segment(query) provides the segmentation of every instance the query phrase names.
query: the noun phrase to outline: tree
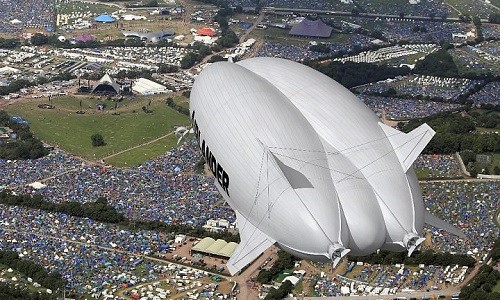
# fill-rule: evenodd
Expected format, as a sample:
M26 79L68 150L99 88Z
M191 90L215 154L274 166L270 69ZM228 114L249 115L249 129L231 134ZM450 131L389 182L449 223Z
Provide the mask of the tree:
M107 145L106 144L104 140L103 137L100 133L96 133L91 136L92 144L95 147Z
M470 151L464 151L460 153L460 155L464 164L467 165L472 162L473 164L476 160L476 154L473 152L469 150Z
M177 66L169 64L165 64L161 63L163 64L159 64L158 73L172 73L177 72L179 68Z
M225 58L219 55L214 55L208 60L208 62L212 63L220 61L228 61Z
M41 33L37 33L33 35L30 40L31 44L35 46L38 46L46 44L48 41L48 37L45 35Z
M321 44L311 45L309 48L310 51L318 52L323 53L329 53L331 50L331 48L325 44L319 43Z
M188 52L182 59L181 58L180 65L182 69L187 69L192 67L196 63L198 59L198 55L192 52Z
M20 45L20 40L16 38L9 39L1 38L0 39L0 48L14 48Z
M495 175L500 175L500 167L499 166L495 166L494 169L494 171L493 171Z
M124 46L129 47L140 47L144 46L144 43L138 38L129 38L124 41Z
M418 74L449 77L454 77L458 75L458 69L452 57L446 50L442 49L426 56L424 60L418 61L415 66L414 72Z

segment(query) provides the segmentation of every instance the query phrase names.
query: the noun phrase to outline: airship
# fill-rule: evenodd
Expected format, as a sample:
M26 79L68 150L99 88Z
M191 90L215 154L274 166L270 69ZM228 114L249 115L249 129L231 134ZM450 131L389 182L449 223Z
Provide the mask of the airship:
M195 80L190 97L190 111L193 131L198 141L202 154L215 178L215 185L226 201L235 211L241 242L227 263L228 272L235 274L274 244L297 257L320 262L331 262L334 266L346 255L363 256L381 249L395 251L407 251L410 256L423 241L422 230L425 223L441 228L463 238L463 234L456 228L426 211L412 164L435 133L426 123L409 133L404 133L382 123L368 107L346 88L320 72L296 62L275 58L251 58L237 63L217 62L206 67Z

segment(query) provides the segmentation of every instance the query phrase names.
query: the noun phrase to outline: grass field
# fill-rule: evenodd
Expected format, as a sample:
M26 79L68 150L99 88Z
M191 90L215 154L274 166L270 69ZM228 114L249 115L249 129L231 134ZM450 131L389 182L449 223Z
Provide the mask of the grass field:
M266 29L255 29L250 33L249 37L257 39L263 39L267 41L275 41L284 44L302 46L308 44L312 39L290 36L288 33L290 29L283 29L270 27ZM342 43L346 43L351 35L349 34L345 34L332 31L331 37L325 39L321 39L320 42Z
M81 98L82 107L86 114L80 115L75 113L79 108L80 98L70 97L53 99L53 103L56 108L52 110L38 109L37 104L46 102L46 100L31 101L27 103L20 103L9 106L6 110L12 115L19 115L24 117L30 122L32 131L41 139L49 144L58 146L66 151L90 160L99 160L110 155L148 142L173 132L174 126L189 125L189 118L169 108L164 102L165 96L155 97L140 97L135 100L125 100L119 103L117 109L118 115L113 115L114 103L109 101L104 111L96 111L95 106L99 99L87 97ZM118 155L107 162L120 166L128 166L135 165L162 154L176 145L176 138L172 135L155 142ZM90 136L96 133L101 133L107 145L100 147L92 147ZM150 100L153 113L147 114L142 110L142 106L146 106Z
M177 143L177 138L175 135L171 135L164 138L154 142L125 152L121 154L117 155L105 160L105 163L120 167L128 167L141 164L146 161L154 158L165 153L172 148L176 147Z
M108 13L109 14L120 9L115 6L108 5L96 3L93 4L81 2L72 2L56 1L56 9L57 13L61 14L65 14L78 13L83 14L88 12L92 14L97 15L104 13Z
M431 171L427 168L419 168L414 170L416 174L418 179L421 180L429 178L430 172Z
M189 99L181 95L176 95L178 96L174 96L173 99L175 103L185 108L188 108L189 110Z
M493 292L500 292L500 281L498 282L497 283L493 289Z

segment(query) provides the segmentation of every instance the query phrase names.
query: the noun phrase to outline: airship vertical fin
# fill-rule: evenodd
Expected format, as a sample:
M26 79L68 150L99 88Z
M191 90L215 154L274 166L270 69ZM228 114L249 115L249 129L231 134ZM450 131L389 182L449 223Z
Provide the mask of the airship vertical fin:
M277 158L275 154L269 151L272 156L276 162L278 166L290 184L293 189L308 188L314 188L314 187L304 174L299 171L288 166L279 159Z
M233 275L239 271L254 260L276 242L276 241L258 229L241 215L240 213L236 212L237 221L240 232L241 241L226 265L231 275Z
M443 220L433 215L430 212L426 211L424 213L424 219L427 224L444 230L459 237L463 239L467 239L464 233L454 226Z
M405 172L409 169L422 151L435 134L435 131L430 126L425 123L408 133L404 133L380 122L378 123L386 135L394 149L395 152Z

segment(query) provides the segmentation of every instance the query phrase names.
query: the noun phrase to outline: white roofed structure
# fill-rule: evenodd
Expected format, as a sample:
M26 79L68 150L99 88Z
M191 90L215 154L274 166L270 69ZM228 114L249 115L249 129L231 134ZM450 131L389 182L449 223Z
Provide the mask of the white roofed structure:
M133 83L132 88L133 91L140 94L145 95L159 94L171 92L170 90L169 90L164 86L160 84L145 78L139 78Z

